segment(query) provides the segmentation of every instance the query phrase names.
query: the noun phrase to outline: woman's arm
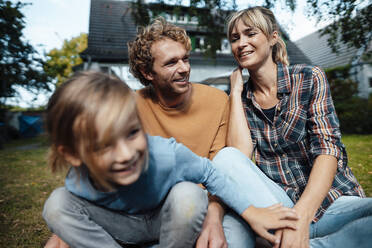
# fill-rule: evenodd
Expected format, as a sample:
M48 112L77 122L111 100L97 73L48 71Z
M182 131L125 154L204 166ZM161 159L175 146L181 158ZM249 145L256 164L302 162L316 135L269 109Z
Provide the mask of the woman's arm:
M297 223L297 230L289 229L283 230L281 246L284 247L309 247L309 227L317 211L328 192L332 184L337 168L337 161L335 157L328 155L319 155L316 159L313 166L308 183L304 191L299 200L294 207L300 218Z
M243 90L243 86L242 69L238 67L232 74L230 78L231 83L230 100L230 113L228 129L227 140L227 146L234 147L238 149L250 158L252 158L253 146L250 131L247 122L243 107L241 96Z
M294 207L301 218L298 222L298 230L294 231L289 229L283 231L282 240L284 247L309 247L309 226L319 208L331 187L337 170L337 161L341 156L341 150L339 146L340 142L340 134L338 122L330 92L330 89L325 74L319 67L313 67L313 86L311 90L311 100L309 105L307 126L308 130L307 132L309 136L310 148L308 152L309 156L315 158L309 177L307 185L299 200Z

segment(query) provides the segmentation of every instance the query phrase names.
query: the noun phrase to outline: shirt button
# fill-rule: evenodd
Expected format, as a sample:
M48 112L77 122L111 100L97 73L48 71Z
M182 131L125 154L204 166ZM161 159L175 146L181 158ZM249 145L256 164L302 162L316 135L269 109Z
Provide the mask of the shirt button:
M288 170L286 170L286 173L289 174L291 172Z
M286 156L286 154L283 154L282 157L285 158Z
M277 109L279 112L281 109L279 105Z
M276 143L275 142L274 147L277 147L279 145Z

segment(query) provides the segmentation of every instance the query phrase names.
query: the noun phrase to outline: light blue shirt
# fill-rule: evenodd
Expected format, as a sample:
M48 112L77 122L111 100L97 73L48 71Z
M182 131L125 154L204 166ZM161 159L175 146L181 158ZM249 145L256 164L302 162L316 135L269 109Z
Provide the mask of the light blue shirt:
M249 200L245 198L243 194L239 194L242 190L237 189L237 184L230 178L224 175L222 171L216 169L211 161L206 158L199 157L182 144L176 142L174 138L168 139L157 136L151 136L147 135L149 156L148 161L148 169L142 172L138 180L133 184L126 186L120 186L115 192L102 192L95 189L90 181L87 168L83 165L77 169L71 168L67 176L65 183L67 189L74 194L92 202L110 209L124 211L129 214L143 213L158 207L174 185L180 182L186 181L203 184L212 195L216 195L230 207L240 214L249 206Z

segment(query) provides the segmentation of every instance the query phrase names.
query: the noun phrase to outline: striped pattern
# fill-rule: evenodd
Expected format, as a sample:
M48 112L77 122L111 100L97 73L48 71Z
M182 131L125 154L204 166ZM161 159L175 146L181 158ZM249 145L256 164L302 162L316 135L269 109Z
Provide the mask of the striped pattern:
M365 197L362 189L347 164L347 157L344 145L341 142L341 134L339 128L339 122L334 107L325 73L318 67L303 65L294 65L289 67L278 63L278 97L281 101L277 104L273 123L265 117L261 108L255 101L252 90L252 82L248 81L245 85L242 95L243 102L255 149L255 156L256 162L260 169L270 178L283 188L294 202L298 201L307 184L312 166L315 159L318 155L323 154L335 156L338 160L338 169L332 187L315 216L314 221L318 220L334 200L343 195L354 195Z

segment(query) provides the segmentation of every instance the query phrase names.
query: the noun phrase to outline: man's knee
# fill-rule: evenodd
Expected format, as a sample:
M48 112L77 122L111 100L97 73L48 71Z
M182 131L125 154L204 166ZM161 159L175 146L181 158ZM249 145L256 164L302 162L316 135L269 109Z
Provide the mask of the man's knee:
M208 204L208 200L207 193L202 188L197 185L193 183L187 182L182 182L175 185L171 190L168 195L166 202L167 206L166 207L171 215L171 218L177 222L191 222L197 219L204 219L207 209Z

